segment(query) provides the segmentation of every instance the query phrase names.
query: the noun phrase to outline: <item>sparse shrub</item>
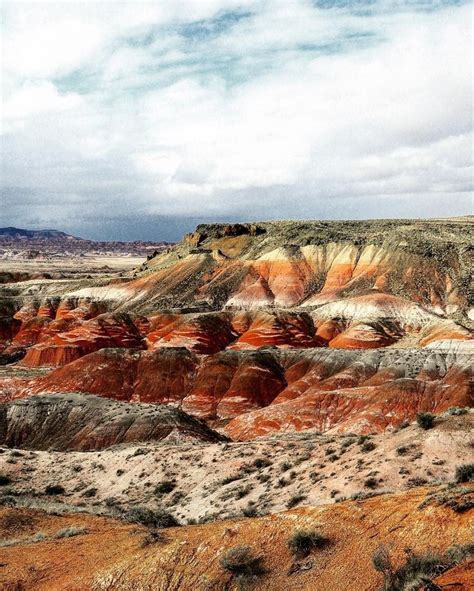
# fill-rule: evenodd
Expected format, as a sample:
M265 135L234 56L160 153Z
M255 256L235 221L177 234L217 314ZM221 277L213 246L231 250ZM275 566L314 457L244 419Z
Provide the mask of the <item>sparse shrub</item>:
M294 507L307 498L305 495L300 494L296 494L291 497L287 503L287 508L289 509Z
M416 477L408 479L407 484L410 488L426 485L428 481L425 478L421 477Z
M0 528L7 531L12 530L23 529L28 528L34 525L35 521L34 517L31 515L24 514L14 511L16 512L7 512L3 514L0 518Z
M165 541L166 538L160 530L150 530L143 539L141 543L142 547L143 547Z
M243 514L244 516L249 518L252 517L256 517L258 514L257 508L253 505L249 503L249 505L243 509Z
M164 528L178 526L179 524L173 515L163 509L153 510L146 507L134 507L127 512L124 516L125 520L134 523L138 523L146 526L150 528Z
M384 580L383 591L405 591L418 589L421 583L430 584L432 577L436 577L458 563L472 556L474 545L470 544L465 546L451 547L444 555L429 551L424 554L416 554L410 549L406 548L406 561L400 568L395 569L387 549L383 545L372 555L372 562L375 569L383 574Z
M116 474L117 478L118 477L122 476L125 472L125 470L121 469L117 469Z
M445 415L456 416L463 415L468 413L468 409L463 407L451 407L444 413Z
M137 448L131 457L136 457L142 455L146 455L150 453L150 450L146 448Z
M82 494L82 497L89 498L95 497L97 493L97 488L91 488L87 490Z
M403 456L407 454L409 450L409 447L407 446L399 446L396 450L396 451L398 455Z
M360 447L362 452L363 451L365 453L372 451L376 448L376 444L373 442L369 440L370 441L365 441Z
M77 527L71 526L73 527L64 528L58 531L53 537L59 539L63 538L67 538L88 533L88 532L87 528L83 527Z
M250 493L251 489L250 485L249 485L245 487L241 487L236 490L236 494L235 495L236 499L240 499L245 497L246 496Z
M360 491L355 493L350 496L350 499L358 501L363 500L377 496L383 493L371 492Z
M50 495L60 495L65 493L65 490L63 486L59 485L47 485L45 489L45 494Z
M222 555L220 559L220 564L223 569L232 574L235 579L241 588L245 585L263 574L264 570L262 566L262 558L255 555L250 547L245 545L241 545L231 548Z
M241 474L236 474L228 476L221 480L221 484L224 485L231 483L242 478L244 476Z
M425 430L431 429L434 426L435 416L434 414L425 412L421 412L417 413L417 423L419 427Z
M272 463L269 459L261 457L254 459L253 465L258 469L261 469L270 466Z
M6 486L10 484L11 484L12 481L10 477L6 475L2 474L0 474L0 486Z
M330 540L315 530L300 529L295 531L288 541L288 547L293 555L298 558L304 558L313 550L323 548Z
M170 503L174 505L178 503L185 497L185 493L181 491L177 491L171 496Z
M375 478L371 477L365 480L364 485L365 487L370 489L374 489L378 487L378 482Z
M455 479L457 483L474 482L474 463L470 463L468 464L463 464L456 467L455 475Z
M168 480L164 480L155 487L155 494L161 495L164 494L168 494L174 490L176 486L176 482L174 481Z
M383 574L387 578L392 576L394 570L392 562L388 551L385 546L381 545L374 553L372 556L372 562L375 570Z

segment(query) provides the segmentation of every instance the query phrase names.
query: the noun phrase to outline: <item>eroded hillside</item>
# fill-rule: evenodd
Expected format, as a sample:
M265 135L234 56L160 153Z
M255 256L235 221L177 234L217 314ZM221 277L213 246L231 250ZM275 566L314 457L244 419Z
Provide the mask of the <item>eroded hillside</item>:
M240 578L225 568L228 550L244 545L252 558L258 559L246 580L257 590L354 591L378 591L383 583L382 574L374 569L373 558L382 545L388 548L395 567L400 567L411 553L423 556L429 551L447 555L440 576L433 576L433 580L454 583L459 591L469 591L473 583L471 517L470 513L453 511L448 502L455 494L446 494L440 502L433 499L440 489L419 488L412 491L322 507L298 509L260 518L224 521L214 523L166 529L157 537L150 536L144 527L82 514L49 515L41 511L7 508L0 511L0 532L11 544L2 548L3 567L0 572L0 581L4 589L25 589L50 591L88 589L97 591L146 590L180 591L187 589L220 591L241 589ZM299 557L292 554L289 542L300 531L316 531L323 543ZM25 551L30 559L25 562Z

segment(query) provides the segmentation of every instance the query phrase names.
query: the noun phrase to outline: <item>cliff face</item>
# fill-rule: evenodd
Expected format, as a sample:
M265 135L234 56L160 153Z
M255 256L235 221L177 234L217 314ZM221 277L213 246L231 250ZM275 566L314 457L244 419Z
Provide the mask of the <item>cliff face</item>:
M23 447L29 449L80 450L101 449L113 445L138 441L159 441L167 438L184 440L219 441L222 437L180 410L165 406L127 405L97 397L74 394L53 394L45 397L37 396L0 405L0 444L12 447Z

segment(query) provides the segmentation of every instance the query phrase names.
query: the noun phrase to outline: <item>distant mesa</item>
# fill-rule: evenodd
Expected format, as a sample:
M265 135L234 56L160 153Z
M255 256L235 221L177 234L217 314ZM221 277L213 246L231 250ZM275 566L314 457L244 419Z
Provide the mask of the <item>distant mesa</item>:
M22 229L14 227L5 227L0 229L0 237L6 237L20 239L49 239L53 240L60 239L66 239L83 240L83 239L58 230L52 229L34 230Z

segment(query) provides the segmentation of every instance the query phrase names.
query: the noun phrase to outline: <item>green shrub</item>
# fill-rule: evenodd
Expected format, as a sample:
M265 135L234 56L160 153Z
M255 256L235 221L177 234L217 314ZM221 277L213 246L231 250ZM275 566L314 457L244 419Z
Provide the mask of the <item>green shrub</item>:
M330 540L315 530L300 529L295 531L288 541L288 546L292 554L296 557L301 558L305 557L313 550L323 548Z
M361 446L361 450L365 453L372 451L376 448L376 444L374 442L370 441L365 441Z
M6 475L2 474L0 474L0 486L6 486L10 484L11 484L12 481L10 477Z
M417 423L422 429L426 430L430 429L434 426L435 416L434 414L425 412L421 412L417 413Z

